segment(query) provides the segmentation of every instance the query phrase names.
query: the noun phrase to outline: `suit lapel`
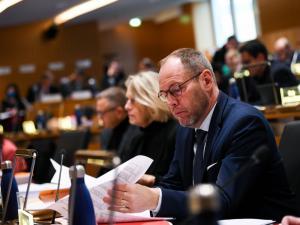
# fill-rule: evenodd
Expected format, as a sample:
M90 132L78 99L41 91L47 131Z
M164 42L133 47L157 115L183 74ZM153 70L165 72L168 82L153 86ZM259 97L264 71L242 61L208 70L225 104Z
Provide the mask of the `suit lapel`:
M214 150L213 148L214 146L220 131L222 121L223 113L227 103L228 98L224 93L220 91L215 109L214 110L210 124L206 143L205 152L204 162L205 164L205 172L207 167L210 163L215 163L213 162L212 161L212 157Z

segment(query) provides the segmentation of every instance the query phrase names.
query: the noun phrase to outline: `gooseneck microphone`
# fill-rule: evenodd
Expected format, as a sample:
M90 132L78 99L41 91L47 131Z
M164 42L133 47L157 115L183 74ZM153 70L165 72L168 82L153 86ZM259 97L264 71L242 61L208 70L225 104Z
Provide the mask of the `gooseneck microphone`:
M267 159L270 154L270 149L265 145L261 145L263 146L259 146L251 156L248 162L236 173L220 187L223 188L224 188L228 186L239 177L244 173L250 168L255 165L257 165L267 160Z
M27 209L26 208L28 197L31 181L32 183L32 179L36 158L37 154L36 150L32 149L18 149L15 154L12 168L8 165L4 168L8 168L9 173L8 173L10 177L7 185L4 185L8 187L7 188L5 192L6 196L4 205L3 209L2 220L2 224L4 224L6 220L6 215L8 211L9 206L11 197L11 192L13 192L12 198L16 197L16 191L18 191L17 185L14 176L15 171L16 167L16 161L17 157L30 158L32 158L32 162L30 171L30 175L28 181L23 208L25 210Z
M58 201L59 197L59 193L61 180L61 176L63 163L65 152L65 151L63 148L61 151L60 166L59 177L57 187L56 193L55 202ZM51 222L51 224L54 224L55 222L56 215L56 211L54 211L53 214Z

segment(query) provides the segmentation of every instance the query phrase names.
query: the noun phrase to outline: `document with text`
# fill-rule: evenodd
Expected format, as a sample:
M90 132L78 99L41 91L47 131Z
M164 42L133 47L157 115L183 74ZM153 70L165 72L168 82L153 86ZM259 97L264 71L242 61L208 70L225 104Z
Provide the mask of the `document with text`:
M150 166L153 160L145 156L140 155L133 158L124 163L100 177L94 180L93 185L86 185L88 186L93 203L98 224L99 222L103 223L108 222L110 212L108 209L108 205L103 202L103 197L107 194L107 190L112 189L114 182L117 177L117 183L129 184L133 184L137 182L146 172ZM122 213L114 212L114 222L122 222L156 220L161 220L161 218L150 217L149 211L141 213ZM64 218L68 218L68 204L69 196L64 197L66 198L61 199L52 205L48 207L59 212Z

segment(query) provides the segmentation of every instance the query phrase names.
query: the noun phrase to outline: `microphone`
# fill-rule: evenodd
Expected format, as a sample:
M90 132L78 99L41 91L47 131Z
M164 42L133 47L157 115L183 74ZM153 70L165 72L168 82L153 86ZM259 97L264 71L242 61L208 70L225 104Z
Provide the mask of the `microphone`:
M270 154L270 149L265 145L260 145L251 156L249 161L236 173L226 182L220 187L224 188L228 186L240 176L246 171L250 168L255 165L257 165L267 160Z
M61 180L61 176L63 163L65 153L65 149L62 149L61 152L60 167L59 176L57 188L56 193L55 202L58 201L59 197L59 193ZM53 214L51 222L51 224L54 224L55 222L56 215L56 211L54 211Z

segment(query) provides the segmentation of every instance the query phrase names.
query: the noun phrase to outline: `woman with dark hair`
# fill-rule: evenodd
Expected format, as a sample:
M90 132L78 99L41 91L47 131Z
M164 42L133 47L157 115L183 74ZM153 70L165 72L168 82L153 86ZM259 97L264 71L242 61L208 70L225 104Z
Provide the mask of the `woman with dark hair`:
M2 155L2 161L9 160L13 162L13 161L17 147L9 140L5 138L4 138L3 134L0 133L0 152ZM27 167L25 160L22 158L17 158L16 163L16 168L15 172L17 172L26 171Z
M3 122L4 130L4 131L8 132L13 131L17 131L21 130L21 126L24 119L25 113L25 105L22 100L20 95L18 86L16 84L12 83L13 84L10 84L6 87L5 96L2 102L1 109L2 112L8 112L9 114L9 118L5 121Z

